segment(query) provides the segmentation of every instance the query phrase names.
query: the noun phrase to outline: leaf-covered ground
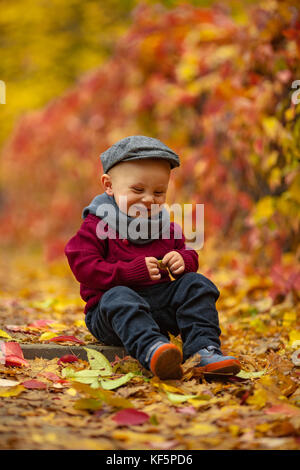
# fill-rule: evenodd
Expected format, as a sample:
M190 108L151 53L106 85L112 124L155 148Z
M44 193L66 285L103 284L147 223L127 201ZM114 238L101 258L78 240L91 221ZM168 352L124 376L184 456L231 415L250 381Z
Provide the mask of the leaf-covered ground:
M64 370L70 366L74 373L93 369L91 362L79 360L73 363L58 363L58 358L28 360L29 367L17 367L0 364L0 449L188 449L300 449L300 410L299 367L300 337L297 322L300 310L299 297L296 291L291 290L285 295L275 298L273 282L267 271L259 271L252 266L250 255L231 250L222 252L206 241L205 252L200 257L201 272L209 277L218 285L221 295L217 303L222 331L222 350L237 356L243 365L243 371L237 378L194 376L192 359L184 364L184 378L179 381L160 381L131 358L117 359L110 365L114 373L104 380L129 380L125 383L108 391L75 381ZM94 340L86 328L83 319L83 303L79 297L79 288L64 259L47 264L38 252L16 251L2 253L0 264L0 328L3 342L46 343L56 336L67 335L81 340L87 348ZM171 338L178 342L181 338Z

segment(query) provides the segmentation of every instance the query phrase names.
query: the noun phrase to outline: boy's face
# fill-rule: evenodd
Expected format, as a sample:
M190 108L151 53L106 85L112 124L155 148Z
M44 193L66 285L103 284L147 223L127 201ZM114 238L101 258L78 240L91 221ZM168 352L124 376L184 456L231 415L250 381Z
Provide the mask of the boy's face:
M149 217L154 215L163 210L161 206L165 203L171 169L169 164L166 160L148 159L143 160L127 161L121 162L110 169L107 174L102 175L101 180L103 187L107 194L114 197L117 204L121 211L132 217ZM158 204L158 207L152 207L151 213L151 205Z

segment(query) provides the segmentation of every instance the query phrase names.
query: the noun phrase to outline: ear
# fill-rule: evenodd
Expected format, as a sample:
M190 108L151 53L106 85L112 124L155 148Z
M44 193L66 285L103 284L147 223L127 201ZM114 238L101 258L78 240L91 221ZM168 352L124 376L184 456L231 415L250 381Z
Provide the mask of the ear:
M101 177L101 180L102 186L104 190L109 196L113 196L113 192L112 185L111 176L107 174L103 174Z

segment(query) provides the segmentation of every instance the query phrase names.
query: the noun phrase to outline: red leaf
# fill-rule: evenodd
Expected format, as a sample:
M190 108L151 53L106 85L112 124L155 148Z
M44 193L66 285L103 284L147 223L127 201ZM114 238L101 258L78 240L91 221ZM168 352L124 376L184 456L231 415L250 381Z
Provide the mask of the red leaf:
M9 331L18 332L23 330L24 328L23 326L15 325L5 325L5 328L9 330Z
M61 335L50 339L47 341L56 342L62 342L67 341L76 342L80 344L84 344L85 343L74 336Z
M10 355L5 357L5 365L8 366L15 366L19 367L22 366L29 367L29 363L24 359L14 355Z
M135 425L142 424L147 421L149 420L149 415L146 413L131 408L127 408L120 411L116 413L113 417L114 421L115 421L120 425Z
M195 408L192 406L187 406L189 407L184 407L176 408L176 412L185 414L190 415L195 415L197 413Z
M44 320L40 319L42 320L38 320L28 325L29 327L42 328L47 327L52 323L54 323L54 320Z
M60 377L55 374L51 372L43 372L40 374L38 374L52 381L53 382L59 382L61 380Z
M277 405L273 405L273 406L263 411L267 414L275 414L277 413L289 416L299 416L300 414L300 410L295 407L285 404L281 404Z
M57 364L61 365L63 363L68 363L77 362L78 360L77 356L73 355L65 355L63 356L58 360Z
M43 389L47 388L47 384L44 382L38 381L34 379L30 380L28 380L21 383L25 388L32 389Z
M15 342L4 342L6 343L1 343L1 349L5 359L5 365L10 366L29 366L29 364L24 358L23 352L19 344Z

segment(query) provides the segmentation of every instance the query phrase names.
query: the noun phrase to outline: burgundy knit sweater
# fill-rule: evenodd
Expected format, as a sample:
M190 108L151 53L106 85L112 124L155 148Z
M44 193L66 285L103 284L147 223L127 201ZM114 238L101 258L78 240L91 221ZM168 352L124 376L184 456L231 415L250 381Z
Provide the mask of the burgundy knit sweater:
M114 239L108 238L103 240L98 237L96 231L97 225L100 219L95 214L89 214L84 220L79 230L68 242L65 247L65 254L71 269L75 277L80 284L80 296L86 303L84 313L93 308L99 301L104 292L113 287L122 285L130 287L141 288L159 283L164 283L172 280L167 270L160 270L161 278L157 281L151 280L144 258L151 256L161 259L170 251L178 251L183 257L185 264L185 271L178 275L171 275L175 279L188 272L198 272L198 255L195 250L186 248L184 236L179 225L173 222L170 223L170 239L156 239L144 244L135 244L125 239L118 238ZM181 231L181 238L174 238L174 226Z

